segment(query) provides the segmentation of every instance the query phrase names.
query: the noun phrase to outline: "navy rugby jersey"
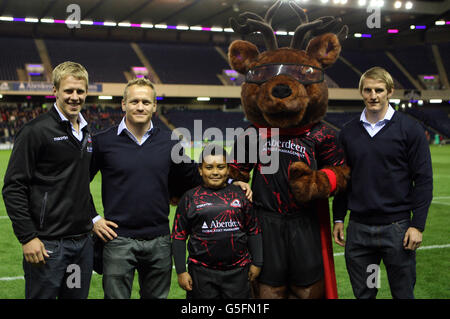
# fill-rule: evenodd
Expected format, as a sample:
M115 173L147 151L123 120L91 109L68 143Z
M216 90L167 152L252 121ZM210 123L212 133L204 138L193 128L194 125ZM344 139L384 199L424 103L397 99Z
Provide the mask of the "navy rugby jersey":
M251 204L245 196L244 192L238 187L234 185L229 185L220 189L212 189L199 186L190 190L184 194L178 206L174 222L172 235L172 239L185 241L189 238L188 247L189 257L187 261L210 268L223 270L246 266L251 262L247 241L249 235L256 235L260 233L260 227L255 217Z
M280 134L277 141L269 136L260 147L254 147L252 139L248 137L253 129L259 132L259 139L263 138L264 131L260 131L252 125L240 136L236 140L232 152L233 160L230 165L242 171L250 172L254 168L252 183L254 205L276 214L290 215L308 208L296 202L289 186L289 167L293 162L304 161L312 170L317 170L327 166L336 166L343 165L345 161L343 151L338 147L336 131L322 121L306 129L302 129L292 134L292 129L284 130L280 129ZM261 172L262 167L275 164L271 163L264 164L266 160L260 161L261 153L269 157L275 158L271 152L278 152L278 168L275 173L265 174ZM246 152L244 164L237 153L242 151ZM257 149L257 162L254 154L249 154Z

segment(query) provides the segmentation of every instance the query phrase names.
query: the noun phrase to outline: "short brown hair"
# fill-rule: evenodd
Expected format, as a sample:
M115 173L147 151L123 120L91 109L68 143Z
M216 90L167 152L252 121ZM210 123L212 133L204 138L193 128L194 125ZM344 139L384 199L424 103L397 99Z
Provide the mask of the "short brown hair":
M128 82L124 90L123 97L123 101L125 102L127 101L128 89L129 87L134 85L141 86L146 86L150 87L153 91L153 102L157 101L156 100L156 91L154 85L149 79L145 78L136 78L129 81Z
M69 76L73 76L73 77L81 80L85 80L86 84L86 89L88 88L89 78L87 70L80 64L75 62L67 61L62 63L55 67L52 73L52 81L55 88L59 89L60 84L61 80Z
M392 77L384 68L380 67L373 67L365 72L361 77L359 83L359 89L360 93L362 93L363 87L363 83L366 78L374 79L375 80L379 80L385 83L387 91L390 92L394 89L394 83Z

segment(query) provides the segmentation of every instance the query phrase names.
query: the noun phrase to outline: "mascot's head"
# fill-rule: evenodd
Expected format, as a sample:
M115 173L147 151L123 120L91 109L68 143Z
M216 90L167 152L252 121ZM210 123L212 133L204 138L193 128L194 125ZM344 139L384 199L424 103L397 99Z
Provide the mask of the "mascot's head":
M326 113L328 104L328 89L324 79L324 69L335 63L339 56L341 49L340 42L347 38L348 28L342 25L341 19L332 17L323 17L311 22L303 10L293 1L288 2L299 18L300 25L296 28L293 38L289 47L279 48L271 24L272 18L283 2L279 0L266 12L265 19L254 13L246 12L240 15L238 20L230 19L231 26L235 32L245 35L260 31L263 36L267 51L260 53L255 45L247 41L238 40L231 43L228 53L229 62L232 68L246 77L245 82L242 86L241 96L245 114L248 120L253 123L261 126L285 128L299 127L320 121Z

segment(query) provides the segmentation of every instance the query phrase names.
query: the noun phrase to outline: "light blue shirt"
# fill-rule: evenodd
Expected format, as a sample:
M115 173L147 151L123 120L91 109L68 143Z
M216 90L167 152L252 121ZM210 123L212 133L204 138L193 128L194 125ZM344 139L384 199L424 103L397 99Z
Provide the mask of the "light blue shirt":
M79 128L79 132L77 132L72 124L66 117L59 109L55 102L54 106L56 109L62 121L69 121L69 122L71 126L73 136L79 140L81 142L83 138L83 133L82 129L89 124L87 122L84 118L81 113L81 111L78 115Z
M126 125L125 118L124 116L118 127L117 134L118 135L120 135L125 129L126 134L137 144L141 146L147 139L151 136L153 127L152 121L150 121L150 127L148 131L146 132L142 138L140 144L137 138L129 131ZM97 221L101 219L101 215L98 215L91 220L95 224Z
M152 132L153 126L152 121L150 121L150 126L149 130L145 133L140 142L138 140L126 126L125 118L124 116L118 127L117 135L120 135L125 129L126 134L137 144L141 146L150 136Z
M364 109L360 117L360 121L362 122L364 127L371 137L375 136L391 119L394 114L395 110L389 105L388 109L383 119L374 124L370 123L367 119L365 113L366 109Z
M368 133L371 137L375 136L391 119L394 114L395 110L389 105L388 109L383 119L374 124L368 122L366 117L365 114L366 109L365 108L361 114L360 119L360 120L363 124L364 127ZM344 221L340 220L336 220L333 222L337 223L341 223Z

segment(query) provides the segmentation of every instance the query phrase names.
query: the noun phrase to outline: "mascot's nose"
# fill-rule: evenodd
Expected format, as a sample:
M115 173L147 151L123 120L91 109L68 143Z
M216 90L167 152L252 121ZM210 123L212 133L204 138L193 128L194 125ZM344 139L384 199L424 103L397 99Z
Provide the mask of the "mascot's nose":
M281 98L280 99L290 96L292 94L292 90L291 89L288 85L280 84L281 85L276 85L272 90L272 95L277 98Z

